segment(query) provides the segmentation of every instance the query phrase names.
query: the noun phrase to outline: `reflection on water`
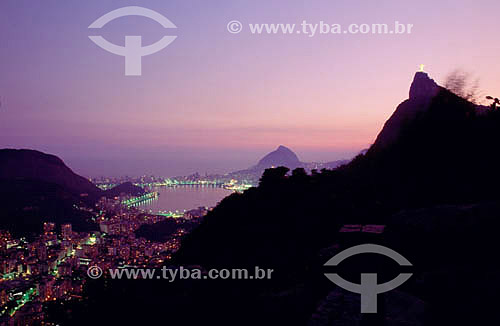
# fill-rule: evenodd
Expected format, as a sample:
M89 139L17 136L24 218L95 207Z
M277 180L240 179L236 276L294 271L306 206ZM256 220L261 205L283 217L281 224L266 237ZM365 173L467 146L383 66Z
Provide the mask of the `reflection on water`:
M232 191L219 187L211 186L191 186L187 185L183 186L168 187L166 186L153 188L152 190L158 192L159 196L153 199L145 201L136 206L138 208L156 213L167 211L181 211L197 208L201 206L214 206L225 197L232 193Z

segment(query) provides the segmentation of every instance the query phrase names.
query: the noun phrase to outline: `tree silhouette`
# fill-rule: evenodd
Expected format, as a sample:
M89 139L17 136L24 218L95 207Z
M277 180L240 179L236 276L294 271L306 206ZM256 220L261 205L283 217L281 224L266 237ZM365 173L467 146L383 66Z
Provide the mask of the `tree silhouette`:
M470 73L467 72L460 69L456 69L448 74L446 78L444 83L444 87L453 93L473 103L477 103L480 94L479 85L479 79L471 80L472 77Z
M500 100L498 98L494 98L491 96L487 96L486 99L489 100L493 101L491 105L491 107L493 110L500 106Z
M286 178L286 176L290 169L286 167L281 166L279 167L266 169L261 177L259 185L262 186L272 185L277 183L281 180L287 179Z

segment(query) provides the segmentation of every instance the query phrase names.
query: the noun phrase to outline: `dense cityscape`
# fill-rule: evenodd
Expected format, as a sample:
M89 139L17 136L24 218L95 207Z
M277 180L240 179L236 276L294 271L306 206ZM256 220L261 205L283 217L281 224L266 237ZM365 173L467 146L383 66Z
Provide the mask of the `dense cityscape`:
M44 223L42 232L31 239L12 237L8 231L0 231L0 270L1 274L0 285L0 325L4 326L11 325L52 324L46 320L45 307L47 303L58 301L84 300L82 293L87 279L87 268L96 265L104 269L112 268L135 267L157 268L170 259L172 254L178 250L181 238L209 211L203 207L168 216L147 214L133 205L150 197L153 193L148 193L140 197L123 196L110 199L101 197L94 209L80 208L90 210L93 215L93 221L99 231L85 232L75 232L70 224L64 224L58 229L55 223L48 221ZM136 232L142 225L151 225L169 219L179 225L166 241L160 242L152 241L136 236Z
M147 190L151 190L157 187L193 186L209 186L220 187L234 191L243 191L257 185L260 175L250 176L241 176L236 172L229 175L207 175L203 176L198 173L196 173L186 176L170 178L152 176L130 177L116 177L112 178L108 177L100 177L90 178L90 180L100 188L104 190L110 189L120 184L130 182Z

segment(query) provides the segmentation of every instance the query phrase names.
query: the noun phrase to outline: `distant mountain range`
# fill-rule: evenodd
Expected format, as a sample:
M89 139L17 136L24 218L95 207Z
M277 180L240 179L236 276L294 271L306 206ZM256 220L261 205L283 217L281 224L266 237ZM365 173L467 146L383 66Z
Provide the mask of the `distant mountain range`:
M232 179L235 179L249 184L257 185L263 173L266 169L281 166L289 168L291 170L298 168L302 168L307 172L311 172L313 169L319 171L323 169L334 169L350 162L350 160L340 160L323 163L314 163L302 162L294 152L286 146L280 145L277 149L265 155L256 165L252 166L247 169L230 172L225 174L201 175L198 172L187 176L178 176L173 179L194 181L201 180L211 180L220 182L222 181L226 182ZM361 152L362 153L366 153L366 150Z
M288 147L280 145L277 149L264 156L256 165L244 170L241 170L229 173L227 176L234 179L243 180L257 184L264 171L269 168L277 167L281 166L289 168L291 170L298 168L303 168L308 172L313 170L334 169L345 164L349 163L350 160L340 160L323 163L315 163L301 162L297 155Z

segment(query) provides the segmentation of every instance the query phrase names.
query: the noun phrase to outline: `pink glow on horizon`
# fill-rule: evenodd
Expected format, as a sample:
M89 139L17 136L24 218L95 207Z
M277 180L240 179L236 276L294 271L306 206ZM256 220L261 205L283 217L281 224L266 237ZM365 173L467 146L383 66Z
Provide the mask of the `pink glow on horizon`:
M98 48L88 40L88 24L107 11L134 3L129 1L67 3L51 0L38 4L21 0L0 3L0 28L5 45L0 54L1 69L0 94L3 104L0 110L0 147L23 147L43 149L63 156L70 156L79 149L92 149L92 156L108 157L117 150L156 151L161 148L180 148L212 152L214 160L223 152L235 151L252 157L283 144L304 153L304 161L335 160L368 147L398 104L405 100L414 74L423 62L431 77L439 83L453 69L461 67L479 77L485 95L500 96L499 68L497 62L500 45L497 41L499 2L490 0L479 3L471 0L440 2L424 0L412 3L390 0L373 3L357 0L347 2L315 1L314 6L286 1L230 1L210 4L200 0L172 1L146 0L140 5L161 11L178 26L178 39L165 50L144 59L142 78L123 77L123 60ZM230 19L238 19L245 23L300 23L304 18L309 22L355 23L392 22L414 23L414 34L397 36L351 35L306 37L301 36L230 34L224 29ZM103 30L103 35L118 44L123 41L123 35L142 34L148 44L157 40L162 31L156 24L139 18L114 22Z

